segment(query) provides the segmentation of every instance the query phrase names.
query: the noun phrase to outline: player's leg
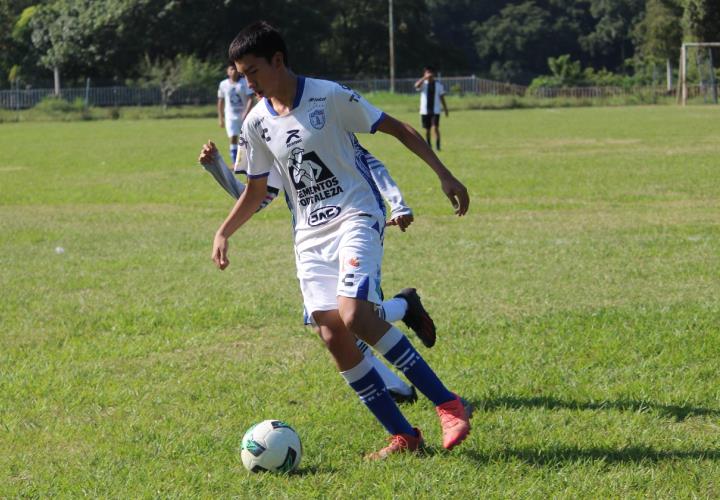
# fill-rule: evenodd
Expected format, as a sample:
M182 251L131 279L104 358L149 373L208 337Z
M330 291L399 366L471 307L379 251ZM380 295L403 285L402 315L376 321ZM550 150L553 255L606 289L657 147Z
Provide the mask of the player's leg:
M356 344L365 357L377 371L385 384L392 398L398 403L414 402L418 399L414 388L403 381L378 358L374 354L369 345L360 339L356 339Z
M338 280L336 259L328 259L327 254L322 251L327 247L336 246L337 242L323 242L315 251L311 249L296 253L296 260L301 288L306 310L311 311L314 322L319 328L320 336L333 357L344 379L357 394L361 401L393 437L393 445L391 450L384 449L384 455L398 451L417 450L423 441L420 435L409 423L402 414L390 396L384 383L377 371L367 359L363 357L355 342L355 338L346 328L337 311L337 300L334 289Z
M409 450L414 451L423 443L419 431L411 426L390 396L382 379L371 363L363 356L355 343L354 338L341 320L337 310L333 311L314 311L313 317L319 328L321 338L332 355L341 374L348 384L356 393L361 401L392 436L399 436L394 440L400 440L407 445ZM381 458L390 453L403 450L399 449L387 450L383 456L374 458Z
M226 130L230 143L229 149L231 162L234 165L236 161L238 152L238 138L240 131L241 126L240 121L236 119L232 120L228 120L226 116Z
M445 447L449 449L460 443L469 433L469 419L458 397L447 389L439 378L400 330L381 319L375 312L374 303L379 302L379 273L382 256L381 233L371 219L365 219L346 229L340 241L339 258L346 271L337 281L337 300L339 316L350 332L369 343L408 378L415 387L436 405L443 429Z
M421 120L422 126L425 131L426 140L429 146L432 147L431 136L431 121L430 119L432 115L424 114L421 116Z
M381 317L389 323L394 323L401 319L410 329L414 331L426 347L432 347L436 341L436 328L434 322L429 314L425 309L415 288L406 288L402 290L392 299L384 301L380 307L382 312Z
M238 149L238 135L234 135L230 137L230 147L229 145L230 156L232 164L236 164L235 163L237 159Z
M414 388L403 381L378 358L374 354L372 349L363 341L356 338L356 345L363 355L377 371L387 388L392 398L398 403L413 402L417 400L417 396ZM311 325L315 332L320 336L320 330L305 310L304 315L304 321L306 325Z
M439 130L440 114L435 114L437 115L433 115L432 124L434 126L432 126L434 134L436 141L436 148L439 152L441 150L440 143L440 128Z

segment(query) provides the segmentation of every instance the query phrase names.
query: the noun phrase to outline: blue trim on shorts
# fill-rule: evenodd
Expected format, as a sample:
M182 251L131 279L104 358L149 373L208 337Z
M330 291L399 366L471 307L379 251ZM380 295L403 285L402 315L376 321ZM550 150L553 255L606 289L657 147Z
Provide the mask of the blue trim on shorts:
M254 174L256 175L247 174L247 177L250 179L254 179L268 177L270 173L269 170L268 172L261 174Z
M362 300L368 300L369 290L369 277L365 275L358 286L356 298Z

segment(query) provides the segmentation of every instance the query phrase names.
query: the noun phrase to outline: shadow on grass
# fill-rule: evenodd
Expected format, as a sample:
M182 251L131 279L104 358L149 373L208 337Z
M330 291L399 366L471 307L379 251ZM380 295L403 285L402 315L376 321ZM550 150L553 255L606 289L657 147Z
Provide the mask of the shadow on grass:
M606 463L632 463L655 462L691 459L720 460L720 450L657 450L651 447L637 446L631 446L619 449L607 447L596 447L586 448L554 446L545 449L527 448L511 448L489 453L481 453L474 450L463 450L463 454L479 464L485 464L512 459L520 460L528 464L543 466L556 464L595 461L600 461Z
M313 465L303 466L301 465L299 469L294 470L287 475L292 476L306 476L322 474L333 474L337 472L337 469L331 467L325 466L320 467Z
M627 399L594 402L565 400L550 396L534 396L528 397L508 395L486 399L471 401L476 411L492 411L505 408L534 408L557 409L586 410L614 410L638 412L650 412L659 414L664 417L682 421L689 417L696 416L709 416L716 417L720 416L720 410L686 405L665 405L646 401Z

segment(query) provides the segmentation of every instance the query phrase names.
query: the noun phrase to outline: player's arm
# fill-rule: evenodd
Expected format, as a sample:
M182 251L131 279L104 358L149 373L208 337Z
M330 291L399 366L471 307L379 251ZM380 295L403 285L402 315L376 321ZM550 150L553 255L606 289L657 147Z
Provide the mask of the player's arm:
M449 113L444 94L443 93L440 97L441 103L445 113L446 118L448 115L449 117Z
M225 220L218 229L214 237L212 259L221 271L228 267L229 261L227 256L228 246L228 240L243 224L249 220L258 209L266 195L267 189L267 176L254 178L250 177L245 189Z
M367 158L371 175L375 183L378 187L384 199L389 203L391 211L390 219L386 224L398 226L404 232L407 227L413 222L414 218L412 211L406 203L400 190L384 164L368 153Z
M420 89L422 86L427 77L427 74L425 74L413 84L416 90L420 90Z
M224 102L225 102L224 98L220 97L219 97L217 101L217 111L219 126L223 129L225 125L224 122Z
M462 216L467 212L469 205L469 196L467 190L463 184L453 176L415 129L406 123L401 122L386 113L377 126L377 130L395 137L407 148L428 164L440 180L442 189L454 207L457 215Z

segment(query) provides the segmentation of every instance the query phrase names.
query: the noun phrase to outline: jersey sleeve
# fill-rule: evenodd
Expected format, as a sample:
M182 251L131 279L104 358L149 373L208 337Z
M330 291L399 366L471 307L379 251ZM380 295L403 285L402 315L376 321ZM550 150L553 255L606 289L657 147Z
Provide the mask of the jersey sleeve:
M446 93L445 88L443 84L439 82L436 82L437 88L438 89L437 91L438 95L442 96L447 94Z
M340 126L345 130L352 133L375 133L379 124L385 116L383 112L371 104L357 92L350 88L344 85L336 84L331 95L334 107L333 111Z
M405 201L399 188L383 163L373 156L367 153L366 159L372 178L379 189L383 198L390 204L391 219L401 215L411 215L412 211Z
M243 163L238 171L245 171L248 178L257 178L269 176L273 163L274 159L269 149L263 136L264 129L260 120L256 119L247 120L243 125L238 141L241 148L243 148Z
M221 82L218 88L217 97L219 99L223 99L224 97L224 93L223 89L222 82Z

